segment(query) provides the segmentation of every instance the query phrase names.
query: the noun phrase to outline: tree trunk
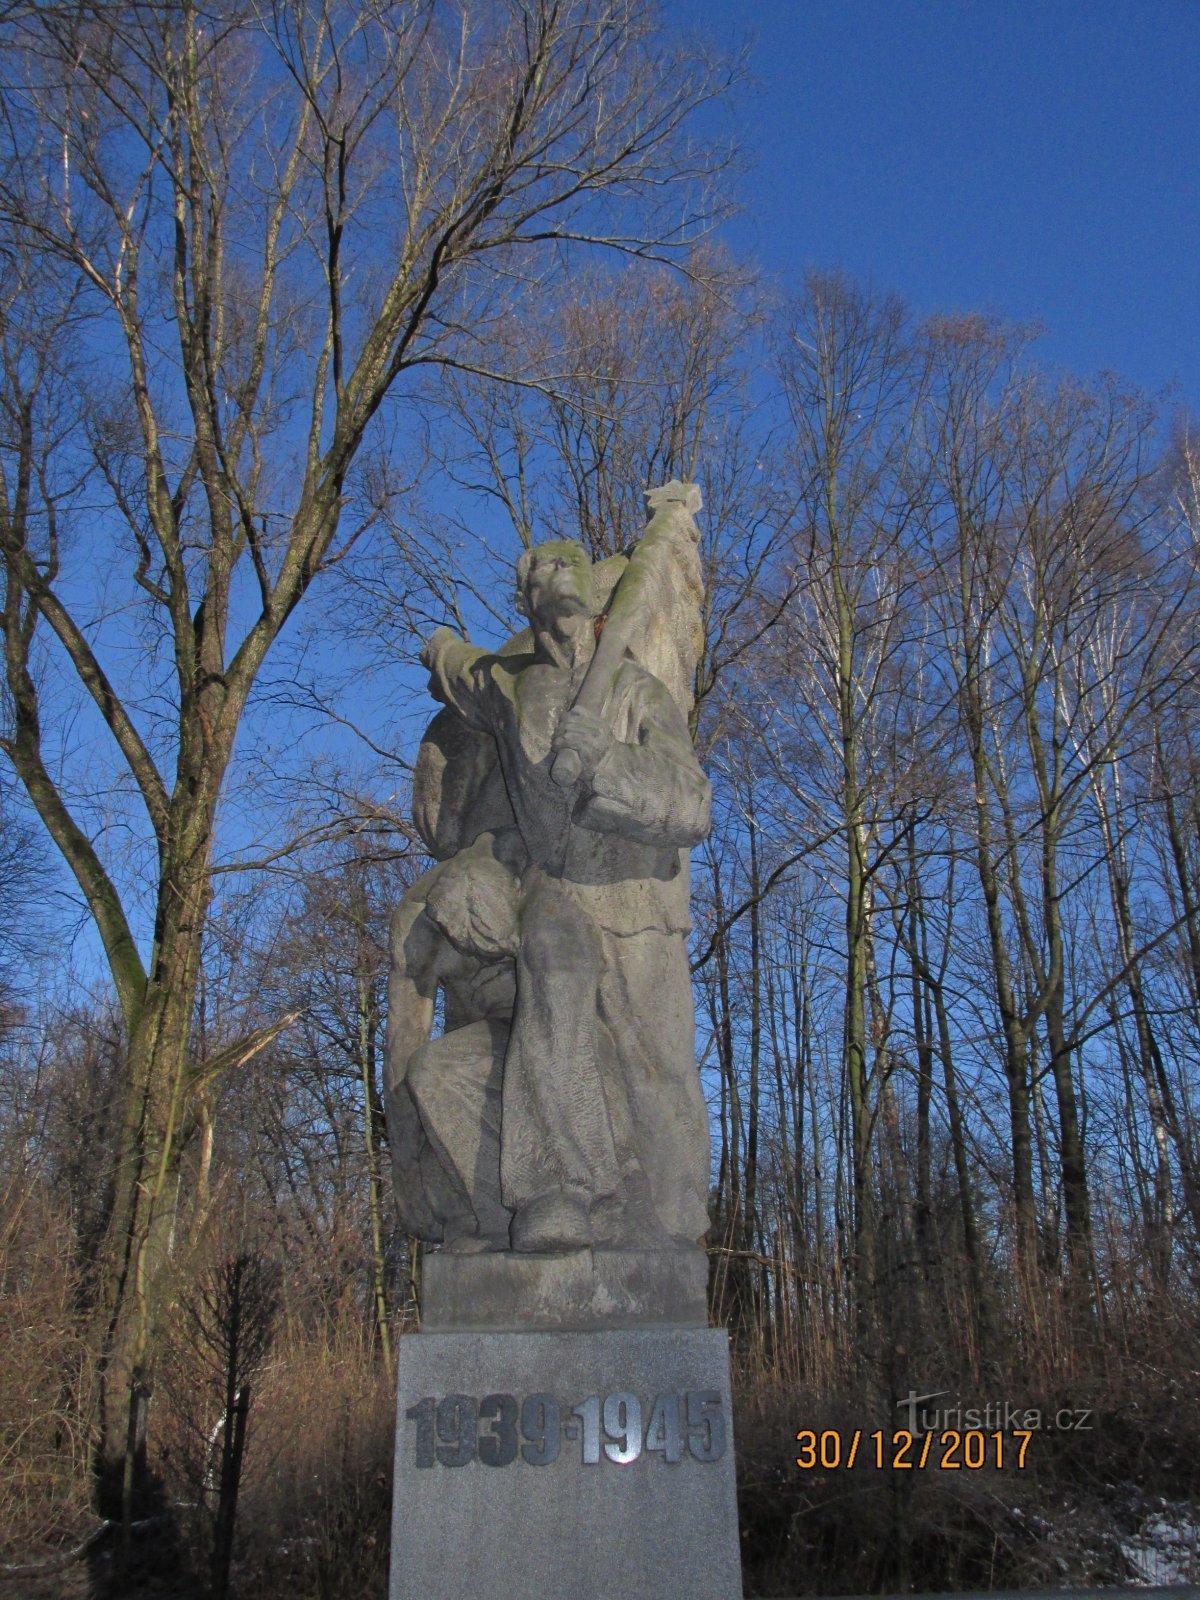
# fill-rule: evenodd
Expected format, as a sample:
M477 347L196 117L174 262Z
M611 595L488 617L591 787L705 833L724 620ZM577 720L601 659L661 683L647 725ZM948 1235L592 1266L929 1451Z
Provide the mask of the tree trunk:
M154 1338L174 1241L179 1182L180 1134L185 1107L190 1022L198 980L203 920L209 896L206 850L200 870L172 872L142 1005L128 1041L123 1110L105 1258L107 1264L103 1299L101 1449L104 1474L111 1478L120 1466L122 1518L127 1527L136 1509L141 1444L145 1433L145 1414L153 1388Z
M381 1156L380 1132L384 1125L384 1117L376 1073L376 1037L378 1020L370 982L360 977L358 1014L360 1063L363 1088L363 1128L367 1170L368 1202L371 1236L371 1274L375 1325L385 1365L390 1372L392 1356L383 1231L384 1197L384 1175Z

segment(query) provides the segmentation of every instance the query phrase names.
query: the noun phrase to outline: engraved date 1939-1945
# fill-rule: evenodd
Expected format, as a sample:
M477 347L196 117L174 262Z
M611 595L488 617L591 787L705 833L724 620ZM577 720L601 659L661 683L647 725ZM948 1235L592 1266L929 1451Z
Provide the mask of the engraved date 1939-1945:
M475 1460L486 1466L503 1467L519 1460L535 1467L548 1466L560 1457L563 1440L578 1442L583 1466L597 1465L603 1460L626 1466L645 1454L675 1465L687 1454L702 1464L719 1460L726 1450L726 1430L720 1395L715 1389L658 1394L644 1419L640 1397L629 1392L589 1396L565 1410L552 1394L536 1393L519 1400L509 1393L492 1393L480 1399L461 1394L423 1398L405 1411L406 1418L415 1424L414 1463L417 1468L462 1467Z

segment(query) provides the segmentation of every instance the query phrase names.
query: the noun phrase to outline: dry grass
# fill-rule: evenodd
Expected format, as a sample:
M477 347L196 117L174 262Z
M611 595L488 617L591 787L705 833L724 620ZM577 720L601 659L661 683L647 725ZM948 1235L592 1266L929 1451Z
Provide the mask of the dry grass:
M767 1331L747 1324L735 1341L735 1422L746 1594L766 1596L1119 1583L1129 1578L1119 1545L1157 1504L1200 1500L1200 1314L1187 1286L1158 1299L1109 1260L1103 1318L1081 1315L1055 1282L1017 1289L997 1281L989 1348L978 1349L951 1273L936 1288L894 1275L872 1362L856 1354L844 1317L794 1307ZM233 1592L259 1600L353 1600L387 1591L394 1384L370 1336L367 1306L348 1295L332 1310L311 1305L281 1316L266 1364L253 1375L245 1472L239 1506ZM5 1211L0 1246L0 1562L45 1560L77 1543L96 1523L89 1506L88 1453L93 1371L75 1324L69 1244L34 1187ZM853 1471L797 1468L797 1429L835 1430L842 1440L904 1425L895 1403L911 1389L966 1406L1006 1401L1051 1415L1066 1408L1091 1412L1086 1430L1037 1432L1023 1470L878 1470L865 1450ZM209 1375L164 1362L154 1404L150 1467L169 1516L143 1539L141 1600L175 1600L203 1592L208 1487L193 1444L220 1423ZM0 1583L1 1600L85 1600L90 1570L82 1561L67 1571Z
M787 1349L772 1367L744 1358L734 1380L745 1593L763 1596L1118 1584L1131 1579L1120 1545L1157 1506L1200 1501L1200 1320L1188 1295L1164 1303L1131 1292L1110 1293L1104 1320L1080 1319L1053 1288L1042 1286L1037 1296L1008 1304L996 1348L970 1363L953 1322L932 1318L908 1347L897 1343L897 1328L886 1329L881 1363L873 1370L839 1365L828 1352ZM1011 1450L1004 1470L996 1471L993 1455L984 1470L878 1470L867 1446L851 1471L797 1468L797 1430L835 1430L845 1450L855 1431L892 1433L906 1424L895 1403L912 1389L921 1394L947 1389L941 1405L984 1406L991 1402L1037 1409L1049 1425L1062 1413L1088 1413L1082 1429L1045 1426L1030 1439L1024 1469L1016 1470Z
M388 1373L361 1323L347 1318L327 1334L285 1330L277 1341L268 1371L263 1374L251 1412L245 1477L239 1511L240 1536L236 1568L238 1591L269 1599L274 1596L348 1597L386 1593L394 1419L394 1374Z
M91 1355L79 1333L73 1303L75 1285L71 1261L71 1242L36 1184L30 1183L0 1196L0 1422L0 1560L16 1564L34 1553L74 1544L95 1522L90 1507L90 1435L86 1419L91 1416L95 1377Z

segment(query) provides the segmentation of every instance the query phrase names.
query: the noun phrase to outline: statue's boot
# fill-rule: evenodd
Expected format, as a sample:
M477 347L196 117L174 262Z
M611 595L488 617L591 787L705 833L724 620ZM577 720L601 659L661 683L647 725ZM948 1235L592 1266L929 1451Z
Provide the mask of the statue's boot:
M585 1248L592 1243L592 1234L588 1200L580 1191L563 1188L543 1194L521 1207L514 1217L511 1228L512 1250L523 1253L551 1252Z
M664 1251L678 1248L677 1242L670 1235L655 1212L648 1182L639 1168L633 1166L624 1174L621 1187L614 1195L603 1197L593 1206L591 1216L594 1245L599 1248Z

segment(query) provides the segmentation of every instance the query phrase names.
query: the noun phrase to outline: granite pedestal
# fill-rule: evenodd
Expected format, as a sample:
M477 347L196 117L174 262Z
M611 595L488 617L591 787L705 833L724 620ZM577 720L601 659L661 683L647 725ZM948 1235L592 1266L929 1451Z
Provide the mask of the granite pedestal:
M701 1600L736 1600L741 1591L727 1335L703 1326L703 1286L694 1261L660 1262L660 1310L674 1311L679 1322L650 1321L654 1263L579 1252L577 1258L433 1257L426 1263L424 1331L403 1338L400 1351L390 1600L461 1600L465 1596L538 1596L538 1600L689 1596ZM566 1285L559 1302L564 1327L534 1331L463 1325L473 1320L509 1322L521 1287L548 1320L550 1300L537 1298L557 1277ZM607 1305L613 1316L645 1317L639 1326L600 1326Z

